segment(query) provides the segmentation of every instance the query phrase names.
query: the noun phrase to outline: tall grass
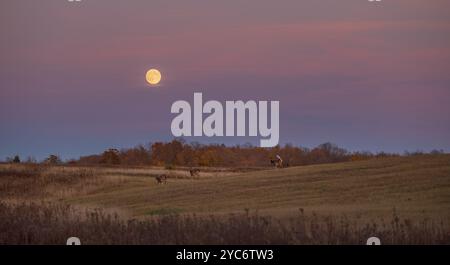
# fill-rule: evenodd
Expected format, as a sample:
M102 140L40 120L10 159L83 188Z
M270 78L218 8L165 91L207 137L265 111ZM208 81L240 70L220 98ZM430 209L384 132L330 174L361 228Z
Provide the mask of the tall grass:
M5 165L0 168L0 199L22 199L51 198L64 198L71 194L85 194L101 185L106 186L111 183L111 179L106 180L96 173L94 169L57 167L40 164L24 164L22 165Z
M83 209L63 203L65 198L74 198L116 185L121 185L122 179L113 172L90 168L65 167L30 164L28 165L1 165L0 170L0 244L64 244L67 238L74 236L79 237L83 244L365 244L368 238L374 236L379 237L383 244L450 244L450 220L439 221L436 217L431 219L415 217L411 219L402 218L394 212L386 218L368 222L355 217L307 214L301 209L290 218L279 219L249 211L239 214L201 216L193 214L181 214L181 209L167 205L152 209L144 219L128 219L101 210ZM123 173L131 178L136 174L148 176L151 172L131 171Z
M72 236L80 237L82 244L263 244L365 244L368 237L375 236L380 238L383 244L450 244L450 230L448 224L443 222L437 223L426 219L416 223L393 215L392 220L362 224L349 220L345 216L337 217L299 214L287 222L282 222L274 218L247 213L224 216L168 215L142 220L124 220L115 214L108 214L100 210L87 210L80 212L68 205L53 203L38 204L34 203L7 204L0 201L0 244L64 244L67 239Z

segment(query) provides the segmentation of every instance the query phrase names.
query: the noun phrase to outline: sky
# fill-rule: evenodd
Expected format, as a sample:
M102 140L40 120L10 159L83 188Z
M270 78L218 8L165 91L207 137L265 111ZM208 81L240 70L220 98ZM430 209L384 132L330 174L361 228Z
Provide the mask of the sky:
M97 153L109 148L124 148L146 143L174 139L169 128L174 115L170 113L171 104L177 100L193 101L193 92L202 92L205 100L280 100L280 143L311 147L326 142L332 142L353 151L358 150L396 152L439 149L450 151L450 2L445 0L384 0L377 2L362 0L309 0L275 1L271 0L209 1L83 0L79 3L60 0L1 0L0 8L0 159L17 154L41 159L50 154L57 154L66 159ZM236 137L203 138L189 137L187 141L233 144L258 143L260 138ZM163 78L160 85L152 87L145 82L145 72L151 68L160 69Z

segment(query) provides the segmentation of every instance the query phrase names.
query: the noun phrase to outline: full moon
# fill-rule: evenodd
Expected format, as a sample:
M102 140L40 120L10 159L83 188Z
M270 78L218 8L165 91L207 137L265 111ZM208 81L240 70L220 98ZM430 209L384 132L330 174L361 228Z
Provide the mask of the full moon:
M147 71L146 76L146 80L149 84L154 85L158 84L161 80L161 74L159 70L155 69L151 69Z

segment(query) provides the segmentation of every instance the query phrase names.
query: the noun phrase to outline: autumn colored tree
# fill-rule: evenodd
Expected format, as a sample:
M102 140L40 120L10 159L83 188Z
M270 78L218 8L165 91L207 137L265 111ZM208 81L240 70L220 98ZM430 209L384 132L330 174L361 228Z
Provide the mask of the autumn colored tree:
M104 151L101 157L100 162L100 163L105 164L109 164L113 165L120 164L120 162L119 151L116 149L109 149L105 151Z
M195 142L191 143L187 143L182 139L175 139L169 142L156 142L146 147L142 145L119 151L115 149L110 149L104 152L100 155L94 155L82 157L78 160L78 164L113 164L134 165L144 165L163 166L167 168L173 168L177 166L190 167L202 166L207 167L271 167L270 160L276 159L277 154L282 157L284 166L296 166L326 163L333 163L347 161L354 161L387 156L391 156L394 154L381 153L374 155L368 152L356 152L352 153L331 143L325 143L311 149L295 146L291 144L269 148L263 148L249 144L230 146L226 146L222 144L212 144L206 145Z
M147 149L144 145L139 145L133 148L121 150L119 155L120 161L120 163L130 165L149 165L151 162L151 148Z

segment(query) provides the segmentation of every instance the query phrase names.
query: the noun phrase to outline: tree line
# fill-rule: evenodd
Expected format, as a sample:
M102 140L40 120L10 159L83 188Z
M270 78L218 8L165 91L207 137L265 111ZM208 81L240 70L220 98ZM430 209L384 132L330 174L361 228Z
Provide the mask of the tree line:
M394 154L381 153L375 154L368 152L350 152L343 148L331 143L325 143L311 149L302 147L294 146L290 144L268 148L264 148L253 146L249 144L244 145L228 146L221 144L210 144L206 145L195 142L189 143L179 139L175 139L169 142L156 142L147 146L139 145L133 148L119 150L115 149L109 149L98 155L83 156L73 163L91 165L96 164L149 165L171 167L176 166L199 167L261 167L270 166L270 160L275 158L277 154L282 157L285 166L296 166L316 164L363 160L375 157L386 156L398 156Z
M192 167L265 167L271 166L270 161L278 155L283 158L283 166L296 166L364 160L374 158L399 156L399 154L382 152L374 153L368 151L360 152L351 152L332 143L323 143L314 148L301 147L290 144L268 148L255 147L250 144L231 146L226 146L222 144L201 144L197 142L188 143L181 139L175 139L169 142L159 142L122 149L108 149L101 153L87 156L83 156L76 160L62 161L59 156L52 154L40 163L51 164L93 165L163 166L169 168L177 166ZM35 159L31 158L21 161L20 156L16 155L5 160L9 163L38 163ZM402 155L408 156L425 154L419 151L414 152L406 152ZM442 154L443 150L433 150L429 154Z

